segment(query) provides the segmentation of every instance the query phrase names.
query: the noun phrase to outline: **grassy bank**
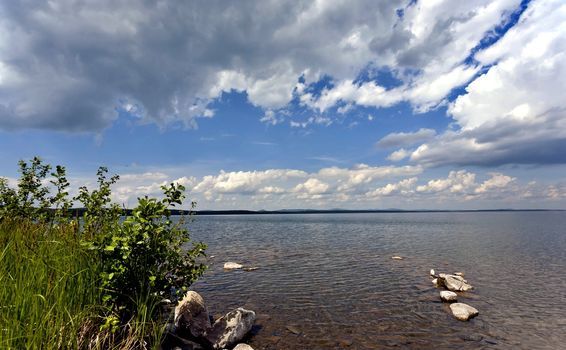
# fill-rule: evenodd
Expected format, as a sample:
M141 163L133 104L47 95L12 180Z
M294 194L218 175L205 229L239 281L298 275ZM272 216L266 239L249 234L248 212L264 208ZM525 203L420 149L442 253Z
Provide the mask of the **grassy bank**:
M30 222L26 220L15 220L0 222L0 246L3 247L0 257L0 303L2 308L0 315L0 348L24 349L29 348L79 348L82 344L81 331L97 313L96 306L100 304L101 294L97 287L98 273L97 261L81 245L72 227L68 225L53 227L49 225Z
M6 180L0 179L0 349L158 349L165 327L166 318L159 306L163 299L176 300L206 268L196 259L204 254L205 244L195 242L190 250L183 249L189 241L189 234L182 222L172 222L170 207L182 204L184 187L173 184L163 186L163 199L142 197L126 218L118 205L112 203L110 187L118 180L118 176L106 177L107 169L101 168L98 173L98 188L91 190L81 186L78 197L68 198L65 170L60 166L48 177L50 167L36 157L31 164L20 163L21 177L16 188L10 188ZM84 206L84 214L80 219L71 217L70 205L75 201Z

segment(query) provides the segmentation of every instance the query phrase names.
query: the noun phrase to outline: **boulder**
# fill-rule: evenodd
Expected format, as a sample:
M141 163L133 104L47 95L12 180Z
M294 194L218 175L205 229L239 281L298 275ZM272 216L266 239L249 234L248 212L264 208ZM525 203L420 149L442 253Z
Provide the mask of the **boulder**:
M432 269L430 271L430 276L436 277L435 276L435 271L436 270Z
M439 282L445 286L448 290L453 291L468 291L473 289L473 286L467 283L467 282L463 277L454 275L443 274L439 274Z
M236 347L235 346L233 350L255 350L252 347L244 343L242 343L238 344Z
M478 315L479 311L471 306L468 305L463 303L454 303L449 306L452 312L452 313L457 319L462 321L466 321Z
M198 338L204 335L211 326L210 320L207 308L202 297L197 292L189 291L179 303L175 309L174 321L174 325L177 333L185 336L189 335L195 338Z
M243 267L243 265L233 262L226 262L224 265L224 269L230 270L235 269L242 269Z
M228 348L241 341L252 328L253 325L256 318L256 315L254 311L239 308L230 312L216 321L205 335L205 339L211 348L218 349Z
M455 272L454 275L462 277L464 277L464 273L462 272Z
M438 278L434 278L432 281L432 282L435 287L439 287L440 286Z
M453 302L457 301L457 294L451 291L440 291L440 297L442 301L449 302Z

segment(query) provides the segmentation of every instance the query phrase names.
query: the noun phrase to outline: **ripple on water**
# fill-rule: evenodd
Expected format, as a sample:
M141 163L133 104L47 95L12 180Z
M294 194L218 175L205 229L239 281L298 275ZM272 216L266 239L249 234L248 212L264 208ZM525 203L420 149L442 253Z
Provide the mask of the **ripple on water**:
M209 243L209 255L215 255L208 273L192 287L205 297L212 313L222 314L238 306L248 307L264 317L258 317L259 330L249 341L255 349L346 349L426 348L445 349L457 347L466 349L503 348L556 349L566 342L566 309L565 280L563 272L566 267L566 218L563 213L544 212L540 213L438 213L414 214L285 215L199 217L191 226L194 238ZM452 317L447 305L439 302L438 290L433 288L428 275L431 267L440 272L464 271L476 290L461 295L460 300L476 307L481 315L468 322L460 322ZM261 268L252 272L224 271L222 266L225 261L233 261ZM402 255L405 260L391 260L393 255Z

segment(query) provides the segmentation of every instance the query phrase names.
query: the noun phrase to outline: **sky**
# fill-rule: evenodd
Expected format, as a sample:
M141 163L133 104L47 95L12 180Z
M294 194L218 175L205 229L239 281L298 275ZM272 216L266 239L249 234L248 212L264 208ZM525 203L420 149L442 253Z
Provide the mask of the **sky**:
M105 166L122 177L114 187L113 200L132 208L139 196L160 194L160 186L174 181L186 185L188 198L197 202L197 209L279 209L290 208L439 209L566 208L566 4L563 0L421 1L337 1L132 1L23 0L0 2L0 174L15 186L18 173L17 160L39 156L48 163L65 165L73 188L93 186L97 167Z

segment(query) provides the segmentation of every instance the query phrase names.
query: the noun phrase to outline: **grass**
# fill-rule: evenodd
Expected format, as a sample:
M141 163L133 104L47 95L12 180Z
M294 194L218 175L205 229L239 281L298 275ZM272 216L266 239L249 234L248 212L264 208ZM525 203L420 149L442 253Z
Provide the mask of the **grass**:
M81 246L71 225L64 225L55 227L26 221L5 221L0 224L0 247L3 247L0 257L0 348L26 349L45 348L77 348L82 347L80 336L81 329L96 313L95 307L100 301L100 290L96 288L98 270L95 261Z
M0 349L78 349L95 348L138 349L157 348L164 328L154 318L156 305L152 304L151 298L136 301L137 309L134 318L121 327L117 332L100 331L100 317L105 311L101 305L102 292L99 286L99 267L94 255L82 246L77 234L75 225L70 224L53 226L48 224L40 224L26 220L0 220Z

